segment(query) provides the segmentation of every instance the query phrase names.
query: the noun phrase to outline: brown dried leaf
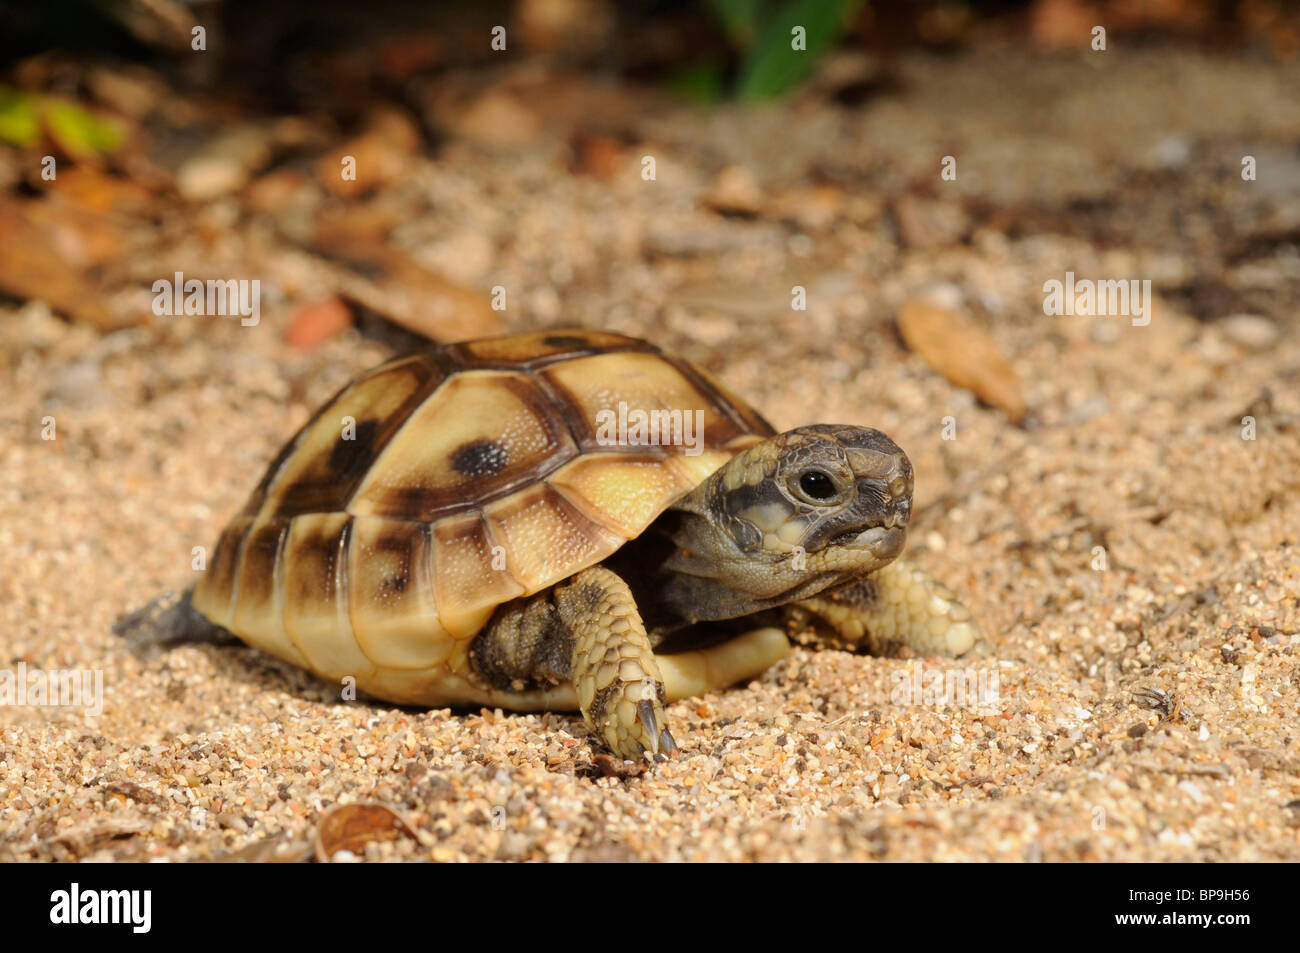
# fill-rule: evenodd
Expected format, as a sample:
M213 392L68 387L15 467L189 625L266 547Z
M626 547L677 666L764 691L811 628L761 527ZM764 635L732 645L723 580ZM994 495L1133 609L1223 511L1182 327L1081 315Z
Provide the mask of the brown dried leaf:
M374 841L392 841L407 837L418 841L418 837L409 825L390 808L378 803L354 803L335 806L325 813L317 826L315 850L318 862L329 862L339 851L348 851L358 856L363 856L367 844Z
M66 228L52 229L46 210L33 215L33 203L0 198L0 290L20 299L39 299L72 318L106 329L120 328L137 322L106 307L101 289L87 279L86 265L94 263L103 247L100 241L87 242L88 234L69 221Z
M48 240L61 252L67 264L83 271L120 262L128 251L126 226L113 216L67 201L62 195L56 194L48 199L28 204L24 211L29 222L43 231Z
M311 249L339 267L333 269L335 286L344 297L413 332L439 342L462 340L492 335L500 330L497 314L491 308L486 294L471 290L425 268L404 253L388 246L380 239L361 235L331 235L317 240Z
M285 342L299 351L308 351L346 331L353 323L353 314L345 302L336 295L309 303L297 309L290 319L284 334Z
M444 39L439 33L432 31L418 31L379 39L375 45L375 71L387 82L394 85L404 84L417 74L437 66L443 57Z
M1031 43L1036 47L1048 50L1085 48L1091 37L1090 31L1095 24L1106 22L1096 4L1085 0L1038 0L1032 5L1029 15L1029 35Z
M955 385L969 390L985 403L1004 410L1012 423L1020 423L1028 413L1019 383L1013 370L990 335L970 319L950 309L926 300L915 299L903 304L898 317L898 329L906 345L921 356L931 367Z

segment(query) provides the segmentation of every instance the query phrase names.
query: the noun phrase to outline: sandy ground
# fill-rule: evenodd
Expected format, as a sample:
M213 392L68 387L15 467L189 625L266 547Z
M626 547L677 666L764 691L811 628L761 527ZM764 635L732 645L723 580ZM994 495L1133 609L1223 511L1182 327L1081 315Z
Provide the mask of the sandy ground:
M506 329L578 324L643 334L702 363L785 427L816 421L862 422L887 430L911 455L918 478L912 556L954 588L982 621L988 644L974 659L881 659L802 647L754 682L669 708L682 758L632 778L601 777L577 715L407 710L336 699L330 687L246 647L188 646L138 660L109 632L114 618L163 590L189 585L191 547L211 544L281 444L342 381L392 353L392 341L351 332L303 355L281 343L289 307L271 302L256 329L227 318L178 318L109 335L67 324L36 303L0 311L0 665L102 671L103 714L28 705L0 707L0 860L178 860L307 854L321 811L340 802L375 800L399 812L414 835L369 846L366 856L437 860L1300 860L1300 320L1299 101L1284 94L1297 75L1262 63L1127 52L1099 66L1080 58L1032 62L1017 55L905 60L891 89L850 108L797 103L754 112L663 107L638 120L642 151L659 159L655 184L628 170L608 181L570 177L546 137L514 153L453 148L408 184L430 208L403 239L469 286L519 288ZM901 302L933 287L988 328L1010 361L1033 414L1023 428L951 385L899 342L891 321ZM1042 283L1069 270L1086 277L1152 277L1159 296L1152 321L1042 315ZM917 181L968 219L965 239L932 244L902 241L890 206ZM766 195L794 194L794 216L720 217L702 201L717 170L743 165ZM935 672L996 690L986 704L899 695ZM938 156L959 156L959 180L939 190ZM1243 184L1238 161L1259 155L1260 180ZM791 285L809 288L809 312L790 311ZM801 188L831 184L825 212ZM1239 309L1262 315L1244 326L1218 320ZM230 239L256 241L252 224ZM49 415L58 439L41 439Z

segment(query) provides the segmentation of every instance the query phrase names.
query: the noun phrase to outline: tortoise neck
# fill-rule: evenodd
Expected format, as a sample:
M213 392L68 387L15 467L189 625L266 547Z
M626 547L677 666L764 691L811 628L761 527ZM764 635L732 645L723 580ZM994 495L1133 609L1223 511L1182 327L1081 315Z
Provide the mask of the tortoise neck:
M690 507L689 498L664 512L641 536L627 544L607 562L630 585L647 629L660 637L694 623L720 621L751 615L807 596L825 587L831 580L805 577L795 589L760 596L749 591L737 575L744 565L727 537L703 514Z

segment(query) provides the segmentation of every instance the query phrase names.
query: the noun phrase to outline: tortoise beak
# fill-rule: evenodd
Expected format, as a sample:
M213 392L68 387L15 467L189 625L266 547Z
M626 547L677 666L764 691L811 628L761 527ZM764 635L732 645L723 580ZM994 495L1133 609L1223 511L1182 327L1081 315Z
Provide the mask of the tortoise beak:
M842 544L855 549L866 550L879 559L888 560L895 558L902 552L906 538L906 531L903 525L873 526Z

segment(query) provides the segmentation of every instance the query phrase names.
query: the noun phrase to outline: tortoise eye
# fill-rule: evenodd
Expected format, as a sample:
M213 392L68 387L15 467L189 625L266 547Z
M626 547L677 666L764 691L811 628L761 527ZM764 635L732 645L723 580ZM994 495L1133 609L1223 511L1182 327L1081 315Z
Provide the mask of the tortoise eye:
M799 488L810 498L816 500L828 500L834 498L837 492L834 482L826 473L820 470L805 470L799 478Z

